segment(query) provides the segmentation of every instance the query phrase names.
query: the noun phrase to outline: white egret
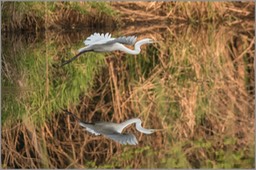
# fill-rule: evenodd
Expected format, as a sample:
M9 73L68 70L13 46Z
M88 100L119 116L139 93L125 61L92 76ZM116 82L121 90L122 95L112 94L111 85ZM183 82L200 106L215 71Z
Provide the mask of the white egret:
M73 116L79 123L79 125L85 128L85 130L95 135L103 135L121 144L127 144L134 145L138 144L138 142L136 138L133 134L129 133L122 133L123 129L130 125L134 123L136 123L136 129L142 133L149 134L151 134L157 130L155 129L146 129L141 126L142 121L138 118L136 118L130 119L121 123L104 122L90 123L84 122L75 115L70 112L66 110L62 110L64 111L68 114Z
M64 62L61 66L63 66L71 62L75 59L82 54L86 52L92 51L99 52L109 52L119 50L117 51L122 51L129 54L135 55L139 54L141 50L140 47L141 45L146 44L153 43L153 40L148 38L143 39L137 42L136 41L137 37L133 36L128 36L126 37L124 36L116 38L112 38L111 35L112 34L106 33L105 35L103 34L95 33L91 35L84 41L84 44L87 46L78 50L78 54L76 55L72 58ZM134 50L132 50L123 45L123 44L130 45L134 45Z

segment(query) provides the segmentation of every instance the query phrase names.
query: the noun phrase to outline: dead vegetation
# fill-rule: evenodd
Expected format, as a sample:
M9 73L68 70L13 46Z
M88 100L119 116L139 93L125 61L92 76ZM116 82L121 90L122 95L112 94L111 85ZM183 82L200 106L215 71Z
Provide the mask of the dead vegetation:
M215 22L223 22L229 25L234 24L243 24L254 19L254 2L112 2L108 3L98 2L42 2L38 3L28 2L6 2L2 3L3 13L2 31L12 31L25 30L32 31L49 29L62 30L81 30L85 27L115 27L126 26L133 24L153 24L157 25L179 23L205 24Z
M240 23L245 19L254 19L254 2L236 2L232 3L226 2L147 2L149 3L141 2L115 2L111 5L121 13L122 22L126 25L129 24L141 22L155 23L159 24L166 23L180 23L184 22L189 23L200 23L217 22L226 21L230 18L235 17L229 22Z
M109 7L107 3L99 2L3 2L2 5L3 10L3 14L2 31L8 32L27 31L42 31L46 30L65 31L67 32L71 30L82 30L86 27L114 27L119 24L118 18L113 10Z

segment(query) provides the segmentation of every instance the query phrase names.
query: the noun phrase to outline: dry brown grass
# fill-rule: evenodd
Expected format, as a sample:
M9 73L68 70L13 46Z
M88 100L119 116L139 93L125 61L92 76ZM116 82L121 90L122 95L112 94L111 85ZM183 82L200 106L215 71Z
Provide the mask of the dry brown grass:
M41 2L5 2L2 4L3 12L2 30L7 32L30 31L40 31L48 29L53 29L57 31L83 30L85 26L86 27L115 27L119 22L117 17L113 17L110 9L107 5L103 6L100 6L103 2ZM97 3L99 7L97 9ZM96 3L93 5L91 4Z
M172 23L189 22L196 23L213 22L227 20L234 17L233 23L241 23L245 19L253 19L254 15L254 2L113 2L113 6L119 11L120 11L122 20L125 24L141 22L145 23L145 21L149 23L156 23L160 24L164 22L167 23Z
M70 30L74 29L81 30L85 27L110 27L123 26L127 27L127 25L137 23L157 24L188 23L199 23L220 22L224 21L228 24L244 24L246 20L253 20L254 16L254 2L111 2L107 10L105 7L98 4L93 5L87 2L71 2L67 3L63 2L49 3L31 3L28 5L23 2L20 3L6 2L3 4L4 18L2 26L2 30L7 31L11 31L26 30L33 31L45 29ZM111 13L115 10L115 14Z

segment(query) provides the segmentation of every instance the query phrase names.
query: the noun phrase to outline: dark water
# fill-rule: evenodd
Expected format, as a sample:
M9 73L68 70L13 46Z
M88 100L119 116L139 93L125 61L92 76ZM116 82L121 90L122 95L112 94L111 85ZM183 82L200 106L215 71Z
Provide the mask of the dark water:
M195 167L220 168L251 167L254 153L253 144L253 107L254 80L253 59L254 52L253 37L253 31L229 27L210 25L204 27L188 26L151 26L146 27L140 26L117 31L110 28L98 29L93 28L67 31L63 32L50 30L36 33L2 33L2 40L2 141L2 161L5 166L12 167L21 167L25 158L30 159L25 167L57 167L64 168L68 167L137 168L182 168ZM135 117L141 118L145 128L164 129L151 135L140 134L134 127L128 128L128 132L134 133L140 144L136 146L122 146L101 136L95 136L83 131L76 123L62 112L61 108L68 109L85 121L103 121L122 122L127 119ZM155 39L156 43L143 46L141 54L134 56L120 52L106 53L87 53L65 67L57 67L64 61L75 55L78 49L84 46L83 41L94 32L110 32L115 37L125 35L136 35L138 39L149 38ZM20 134L17 140L11 133ZM15 154L15 149L20 154L23 158ZM8 158L10 148L12 157ZM239 146L246 141L245 146Z

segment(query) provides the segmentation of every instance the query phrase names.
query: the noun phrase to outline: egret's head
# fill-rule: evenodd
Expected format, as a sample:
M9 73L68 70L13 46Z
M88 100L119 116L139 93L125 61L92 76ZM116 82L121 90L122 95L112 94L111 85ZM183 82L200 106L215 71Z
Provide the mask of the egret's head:
M146 134L151 134L158 131L164 131L166 129L144 129L147 131L142 132Z
M154 43L153 39L147 38L146 37L145 42L150 43Z
M155 132L157 130L153 129L147 129L148 132L145 134L151 134Z
M151 134L155 132L157 130L153 129L147 129L140 127L142 128L138 129L139 131L145 134Z
M154 43L154 41L152 39L146 38L144 39L143 39L137 42L136 44L139 45L147 44Z

